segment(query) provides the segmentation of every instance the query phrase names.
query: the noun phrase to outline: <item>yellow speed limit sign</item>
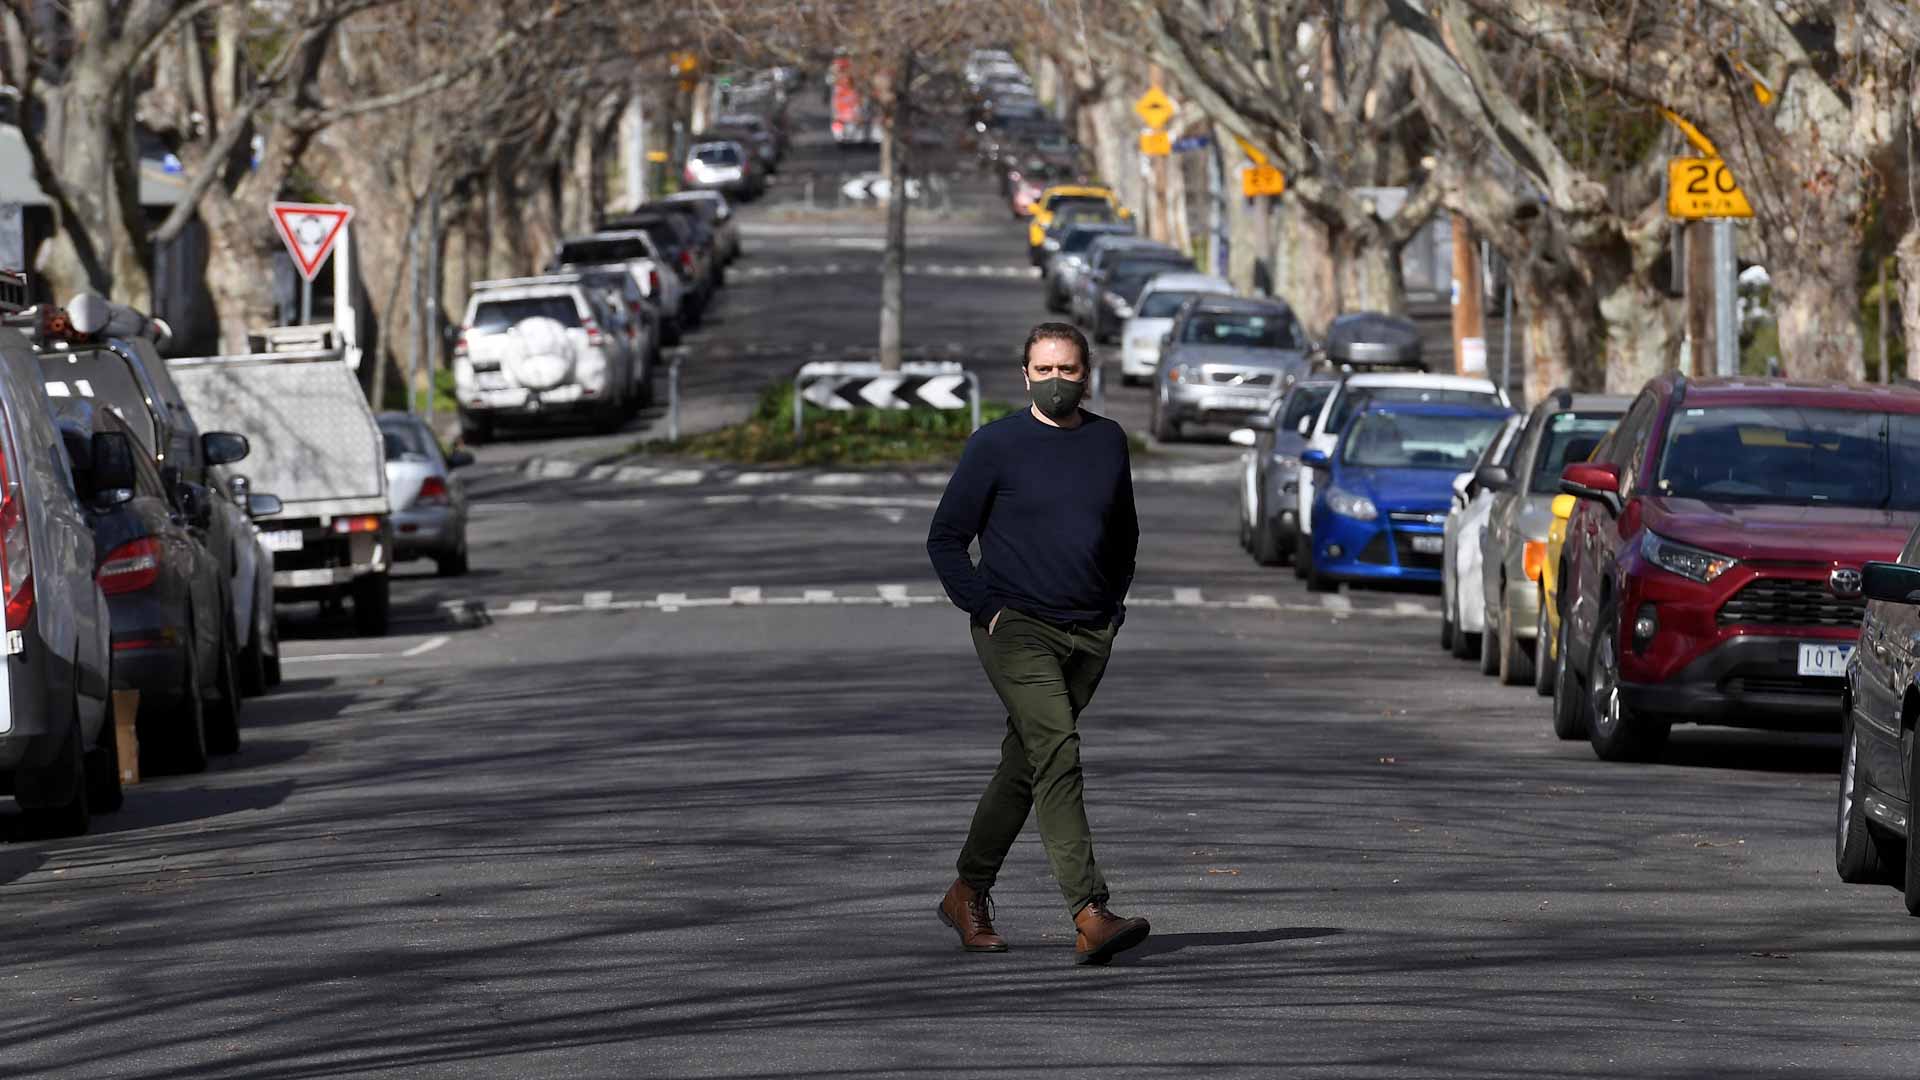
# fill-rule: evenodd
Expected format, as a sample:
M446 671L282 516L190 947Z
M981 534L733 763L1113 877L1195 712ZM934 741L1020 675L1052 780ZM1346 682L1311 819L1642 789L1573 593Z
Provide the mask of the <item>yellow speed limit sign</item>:
M1753 216L1751 205L1724 161L1717 158L1672 158L1669 163L1668 188L1668 212L1671 217L1685 219L1730 218L1749 218Z
M1275 166L1262 164L1241 169L1243 195L1247 198L1281 196L1285 191L1285 177L1281 170Z

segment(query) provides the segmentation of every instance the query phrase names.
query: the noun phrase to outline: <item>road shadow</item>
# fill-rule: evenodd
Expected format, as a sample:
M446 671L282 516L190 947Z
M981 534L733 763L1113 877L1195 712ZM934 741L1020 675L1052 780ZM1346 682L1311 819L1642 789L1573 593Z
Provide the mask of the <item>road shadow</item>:
M284 803L297 786L292 779L232 787L149 787L144 784L129 788L124 808L117 813L95 818L90 833L104 835L212 819L235 813L270 809Z
M1840 775L1843 745L1838 733L1788 733L1688 726L1676 726L1659 761L1663 764L1692 767L1789 774Z
M1146 943L1115 958L1112 966L1124 966L1190 949L1211 949L1236 948L1290 941L1332 937L1346 933L1341 927L1284 927L1264 930L1200 933L1157 934L1149 937Z

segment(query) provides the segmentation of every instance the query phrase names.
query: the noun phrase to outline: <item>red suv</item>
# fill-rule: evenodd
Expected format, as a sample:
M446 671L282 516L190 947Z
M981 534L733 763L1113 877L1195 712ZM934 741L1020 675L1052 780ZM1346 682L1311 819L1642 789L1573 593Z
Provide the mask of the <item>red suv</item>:
M1587 733L1598 756L1610 760L1642 760L1659 753L1675 721L1790 730L1838 730L1846 664L1860 632L1862 563L1896 558L1920 517L1920 394L1912 390L1760 379L1691 379L1671 374L1652 380L1586 463L1566 466L1561 488L1580 498L1569 524L1562 566L1561 673L1555 684L1556 731Z

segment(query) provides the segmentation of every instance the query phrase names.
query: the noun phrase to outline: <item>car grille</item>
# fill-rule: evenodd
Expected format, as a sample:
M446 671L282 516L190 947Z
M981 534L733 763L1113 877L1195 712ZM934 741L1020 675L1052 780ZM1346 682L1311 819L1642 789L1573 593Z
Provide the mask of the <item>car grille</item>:
M1822 581L1804 579L1762 578L1749 583L1725 603L1717 614L1719 625L1754 624L1794 626L1852 627L1860 624L1864 610L1864 600L1860 598L1843 598L1835 596Z
M1432 526L1444 526L1447 515L1445 511L1417 512L1398 511L1389 513L1390 520L1396 524L1408 524Z
M1404 569L1438 570L1444 565L1444 556L1440 553L1429 554L1416 552L1413 547L1413 534L1402 532L1395 530L1393 534L1397 563Z
M1357 559L1362 562L1387 566L1391 561L1391 543L1388 533L1383 531L1375 534L1358 555Z
M1209 370L1207 374L1208 382L1217 385L1235 385L1247 387L1269 387L1274 385L1276 375L1271 372L1242 372L1226 370Z
M1721 687L1723 692L1731 694L1743 694L1758 693L1801 695L1811 697L1826 697L1834 694L1840 678L1808 677L1736 677L1725 680Z

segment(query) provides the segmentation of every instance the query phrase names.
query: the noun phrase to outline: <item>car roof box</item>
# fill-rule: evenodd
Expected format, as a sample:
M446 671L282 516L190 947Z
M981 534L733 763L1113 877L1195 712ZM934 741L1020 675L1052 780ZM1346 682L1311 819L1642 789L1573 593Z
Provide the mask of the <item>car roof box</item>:
M248 332L250 352L260 354L290 354L332 352L339 349L338 329L332 323L262 328Z
M1377 312L1362 312L1337 316L1329 329L1322 349L1329 362L1355 369L1389 367L1425 370L1422 340L1417 326L1410 319Z
M28 293L26 279L24 273L4 270L0 270L0 315L19 314L28 306Z

